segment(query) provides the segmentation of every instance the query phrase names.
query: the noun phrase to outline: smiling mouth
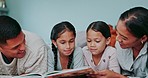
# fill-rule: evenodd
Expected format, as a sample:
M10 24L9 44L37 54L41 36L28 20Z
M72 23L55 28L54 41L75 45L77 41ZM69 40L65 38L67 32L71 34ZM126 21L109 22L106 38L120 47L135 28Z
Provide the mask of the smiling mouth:
M96 49L90 49L90 51L96 51Z
M66 53L67 51L67 53L72 51L70 50L65 50Z
M24 51L19 51L18 54L23 54L27 52Z

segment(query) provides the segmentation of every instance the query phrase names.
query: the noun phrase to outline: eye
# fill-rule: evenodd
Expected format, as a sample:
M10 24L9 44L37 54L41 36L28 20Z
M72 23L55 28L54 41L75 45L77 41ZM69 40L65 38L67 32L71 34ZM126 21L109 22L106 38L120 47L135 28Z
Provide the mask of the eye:
M120 37L124 40L126 40L128 39L124 37Z
M91 42L91 40L89 39L87 39L87 42Z
M64 44L65 44L65 41L62 41L59 43Z
M94 41L97 43L101 42L97 40L98 41Z
M116 31L117 36L118 36L123 40L127 40L128 38L122 35L118 32Z
M72 43L76 40L72 39L68 42Z
M14 50L18 48L20 46L18 45L12 48Z

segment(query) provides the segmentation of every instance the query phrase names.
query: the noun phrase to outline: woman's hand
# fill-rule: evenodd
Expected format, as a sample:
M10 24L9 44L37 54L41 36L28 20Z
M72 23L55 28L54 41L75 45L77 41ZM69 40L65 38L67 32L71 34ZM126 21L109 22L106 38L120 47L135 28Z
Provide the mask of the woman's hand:
M110 70L102 70L100 71L91 72L89 75L89 77L94 78L128 78L118 73L114 72Z

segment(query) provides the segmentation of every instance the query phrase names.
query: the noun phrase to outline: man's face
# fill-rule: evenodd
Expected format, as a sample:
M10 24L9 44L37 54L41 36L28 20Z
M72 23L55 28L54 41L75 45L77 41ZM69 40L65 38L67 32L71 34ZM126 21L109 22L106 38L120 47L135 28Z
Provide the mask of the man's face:
M19 32L21 33L15 38L7 40L6 41L7 44L6 45L2 45L0 46L0 50L8 59L15 58L23 58L25 55L26 54L25 49L26 49L25 46L25 36L23 32Z

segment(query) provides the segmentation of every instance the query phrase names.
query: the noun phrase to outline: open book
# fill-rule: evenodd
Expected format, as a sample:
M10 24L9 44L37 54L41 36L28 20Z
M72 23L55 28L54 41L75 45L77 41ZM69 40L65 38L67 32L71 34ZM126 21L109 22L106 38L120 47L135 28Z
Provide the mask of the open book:
M70 69L59 71L48 72L42 75L40 74L34 74L36 73L22 75L20 76L12 77L15 78L24 78L28 77L32 78L36 77L34 78L87 78L87 76L86 75L91 72L93 71L90 67L86 66L83 67L74 69Z

